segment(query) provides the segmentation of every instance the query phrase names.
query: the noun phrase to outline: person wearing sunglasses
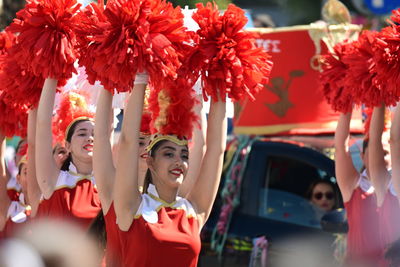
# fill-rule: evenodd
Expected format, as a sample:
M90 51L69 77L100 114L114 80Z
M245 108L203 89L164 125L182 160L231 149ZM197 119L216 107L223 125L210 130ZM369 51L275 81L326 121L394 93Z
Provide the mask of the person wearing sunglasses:
M331 211L337 208L337 194L335 193L335 189L333 184L330 181L326 180L318 180L316 181L310 185L308 193L308 198L312 204L313 204L317 207L322 211L327 212Z

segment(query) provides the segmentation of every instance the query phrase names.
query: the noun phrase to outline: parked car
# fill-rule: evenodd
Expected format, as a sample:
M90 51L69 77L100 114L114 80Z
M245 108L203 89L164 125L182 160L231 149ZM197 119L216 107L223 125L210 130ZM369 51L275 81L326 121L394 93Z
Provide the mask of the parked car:
M199 266L249 266L250 253L253 246L252 241L254 237L265 236L269 243L268 259L272 266L285 266L276 263L282 258L294 254L293 244L298 248L304 248L306 243L315 250L320 248L319 256L325 252L325 259L330 258L334 262L334 248L333 244L337 236L334 232L341 232L346 231L346 225L344 211L336 212L324 217L321 225L321 216L315 212L315 207L304 197L310 185L316 180L327 179L334 183L337 190L334 168L334 161L326 155L332 155L333 140L331 136L317 138L297 137L301 142L291 138L262 138L238 137L229 142L226 154L223 178L213 211L203 231L203 250ZM232 210L230 217L225 215L229 209L229 203L239 203ZM339 206L344 206L340 197Z

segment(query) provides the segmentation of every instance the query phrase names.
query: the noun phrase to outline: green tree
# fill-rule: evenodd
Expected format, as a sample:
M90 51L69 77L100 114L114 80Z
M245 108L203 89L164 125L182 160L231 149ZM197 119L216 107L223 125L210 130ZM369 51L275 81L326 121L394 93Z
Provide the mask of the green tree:
M25 4L25 0L0 0L0 30L2 30L10 24L15 16L16 12L23 8Z
M183 9L185 6L189 6L190 10L191 9L195 8L196 3L201 3L206 4L207 2L211 2L213 1L203 0L171 0L170 2L174 4L176 6L178 5L182 7ZM219 9L226 9L228 5L229 4L233 2L230 0L214 0L214 2L218 5Z

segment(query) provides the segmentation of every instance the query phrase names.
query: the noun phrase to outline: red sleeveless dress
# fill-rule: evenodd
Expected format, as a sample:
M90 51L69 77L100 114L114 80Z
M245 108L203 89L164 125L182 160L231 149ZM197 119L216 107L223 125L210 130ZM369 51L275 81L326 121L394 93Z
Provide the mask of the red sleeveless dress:
M400 207L398 198L392 184L390 184L389 188L385 196L384 202L383 202L382 206L378 208L381 240L385 250L393 242L400 238Z
M351 198L348 202L344 203L346 210L349 227L347 238L347 252L346 261L349 263L365 263L365 266L377 266L383 255L383 248L380 240L378 214L376 201L376 197L374 193L374 189L368 179L365 172L361 175L358 187L354 190Z
M150 189L148 194L142 194L142 201L130 228L127 232L120 231L121 243L123 254L123 267L158 267L162 266L169 267L193 267L197 266L201 245L198 222L193 207L186 199L177 197L176 201L169 204L158 198L157 194L152 194Z
M21 192L20 194L19 192L19 197L18 201L12 201L9 207L7 215L7 221L4 228L0 233L0 239L12 237L15 232L28 221L29 221L29 218L31 210L30 206L25 204L24 194Z
M107 242L106 247L105 257L106 267L117 267L122 266L121 262L122 258L122 252L119 234L119 229L116 223L116 216L114 208L113 203L112 203L107 213L104 217L106 229Z
M77 173L72 163L70 167L69 171L60 171L55 190L49 199L44 199L39 206L37 216L39 218L53 218L65 220L68 220L83 227L83 229L88 229L92 221L97 215L101 209L97 188L95 187L93 175L84 176Z

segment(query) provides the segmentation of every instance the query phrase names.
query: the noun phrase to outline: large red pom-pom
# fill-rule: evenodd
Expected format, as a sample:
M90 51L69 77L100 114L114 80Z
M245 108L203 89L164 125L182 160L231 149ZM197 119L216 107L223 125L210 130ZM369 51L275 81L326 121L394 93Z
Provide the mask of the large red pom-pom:
M345 53L341 58L344 64L347 68L344 81L344 85L346 92L350 91L352 97L353 103L359 105L364 104L369 107L378 106L381 102L381 91L377 88L373 82L375 75L373 69L374 63L373 58L374 54L373 43L378 33L369 31L362 32L357 41L355 41L351 44L353 47L350 53Z
M265 84L269 82L269 77L272 66L269 55L262 48L256 48L255 41L255 34L248 32L244 32L243 28L247 22L244 11L231 3L225 13L221 16L216 5L209 3L204 7L200 2L197 6L197 10L192 17L198 23L200 28L197 32L200 36L199 51L200 55L195 55L201 59L201 71L203 83L203 93L205 100L209 95L215 100L220 99L224 101L227 94L234 102L247 97L253 100L256 93L263 89Z
M13 104L9 102L4 101L5 96L5 92L0 92L0 130L2 134L8 137L19 136L26 137L27 131L27 120L28 116L27 114L28 110L26 106Z
M147 0L141 1L116 0L108 2L104 13L105 19L98 20L98 26L88 30L92 36L92 40L87 46L86 51L81 52L93 60L81 60L80 64L84 65L93 74L89 74L91 81L98 78L105 88L113 93L114 89L120 92L130 91L137 72L148 71L151 80L155 83L165 78L176 78L178 69L181 64L179 59L182 52L177 44L183 43L189 39L183 26L183 16L179 7L174 10L173 5L164 1ZM102 30L98 31L99 26Z
M62 85L67 80L72 77L72 72L76 72L74 67L74 63L77 59L78 55L74 47L76 40L75 34L73 30L73 25L77 22L76 15L81 5L74 0L27 0L25 7L17 13L17 17L7 29L8 30L17 34L18 42L16 46L17 50L16 55L19 65L23 66L27 64L27 70L32 72L34 75L52 78L62 81Z
M352 99L351 90L350 90L344 86L345 79L348 68L343 62L343 58L345 54L350 53L354 50L353 44L348 42L336 44L333 48L334 52L323 56L322 61L322 71L320 74L320 83L325 97L327 101L332 107L335 111L339 111L344 113L349 112L352 108L353 101Z
M375 85L381 90L381 95L380 102L384 102L386 106L395 105L400 99L400 31L400 27L396 26L390 26L381 30L381 31L377 36L374 45L374 60L375 64L374 69L375 74L374 81Z

